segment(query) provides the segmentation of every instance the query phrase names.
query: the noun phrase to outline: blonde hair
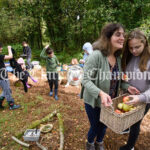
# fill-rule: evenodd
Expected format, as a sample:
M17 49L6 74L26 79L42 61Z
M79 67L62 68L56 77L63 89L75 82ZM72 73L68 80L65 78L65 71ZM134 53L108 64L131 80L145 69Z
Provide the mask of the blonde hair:
M150 58L150 49L148 43L148 41L146 37L143 32L138 29L134 29L136 30L131 31L128 36L126 40L123 52L122 63L122 67L125 72L126 67L130 60L132 56L131 52L129 50L129 45L128 45L130 40L135 39L141 40L141 41L144 45L144 49L140 56L140 60L139 65L140 71L142 72L147 70L147 65L148 61Z

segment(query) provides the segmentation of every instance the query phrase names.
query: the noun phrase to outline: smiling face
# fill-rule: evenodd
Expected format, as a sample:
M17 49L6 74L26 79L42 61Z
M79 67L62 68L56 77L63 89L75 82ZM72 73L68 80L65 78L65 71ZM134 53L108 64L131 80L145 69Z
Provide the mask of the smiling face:
M144 49L144 43L142 43L140 39L134 39L136 38L129 40L128 44L129 50L134 56L139 56L141 53L142 55L142 53Z
M123 47L124 41L125 37L124 39L124 33L125 35L123 28L119 28L121 29L116 30L111 37L110 41L111 45L112 52L114 52L118 50L118 49L122 49Z

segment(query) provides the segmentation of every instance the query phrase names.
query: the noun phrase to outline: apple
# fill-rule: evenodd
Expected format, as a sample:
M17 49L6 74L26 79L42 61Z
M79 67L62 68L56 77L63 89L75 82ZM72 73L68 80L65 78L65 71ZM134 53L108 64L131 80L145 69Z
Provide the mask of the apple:
M126 97L123 97L123 103L124 103L128 101L129 101L129 97L128 96L124 96Z
M123 80L128 81L128 77L125 73L123 76Z
M130 111L130 106L126 104L123 104L123 109L122 107L123 111L127 112Z
M76 81L79 79L76 77L74 77L73 80Z
M123 113L119 110L117 109L116 108L115 113L119 114Z
M123 107L123 103L119 103L117 106L117 108L121 110Z

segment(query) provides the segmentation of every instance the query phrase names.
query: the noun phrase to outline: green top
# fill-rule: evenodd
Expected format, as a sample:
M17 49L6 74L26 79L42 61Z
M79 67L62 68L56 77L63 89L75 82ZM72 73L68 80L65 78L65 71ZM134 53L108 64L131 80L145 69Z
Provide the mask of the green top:
M94 108L95 107L100 107L101 103L101 100L99 96L100 90L102 90L106 93L109 94L110 86L110 80L111 74L109 64L107 57L102 54L99 50L95 50L88 58L85 63L84 68L84 76L83 76L81 94L80 94L82 99L83 98L85 103L89 104L90 105ZM119 70L119 78L120 78L117 91L117 96L119 93L119 91L120 87L125 90L127 90L129 86L129 84L125 83L121 83L121 58L119 57L117 57L117 61Z
M59 62L56 56L55 55L51 58L49 57L45 54L46 48L44 48L41 53L40 56L42 58L46 60L46 68L47 72L57 72L57 67L59 63Z

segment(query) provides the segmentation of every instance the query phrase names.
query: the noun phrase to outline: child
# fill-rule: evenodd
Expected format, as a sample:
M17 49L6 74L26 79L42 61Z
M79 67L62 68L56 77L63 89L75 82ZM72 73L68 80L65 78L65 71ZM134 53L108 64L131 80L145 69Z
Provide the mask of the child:
M4 107L2 105L3 102L6 97L6 99L10 107L10 110L16 109L20 107L20 105L15 105L14 103L14 99L12 98L11 91L9 84L8 75L5 67L4 60L8 60L12 58L13 56L11 49L11 46L8 46L8 55L0 55L0 87L1 87L3 91L0 97L0 108L3 109ZM0 53L2 53L2 44L0 44Z
M22 69L24 73L24 77L26 80L26 85L29 89L30 87L28 84L28 77L30 77L32 81L36 83L38 81L34 79L29 73L26 69L25 63L23 59L24 58L19 58L17 61L18 64L20 64Z
M125 46L125 47L122 60L122 67L124 71L125 71L127 75L129 73L134 73L132 74L134 78L130 78L128 82L129 82L129 84L137 88L140 92L141 93L136 93L135 91L134 95L130 96L131 97L134 99L126 103L129 104L134 104L140 102L150 103L150 81L148 76L150 72L150 49L148 43L148 41L146 37L140 30L136 29L129 33ZM128 140L127 144L121 147L120 150L133 150L140 131L140 125L142 120L140 120L140 121L131 126ZM145 114L147 113L150 107L150 104L147 104L145 112ZM139 73L140 75L140 80L138 77Z
M85 62L85 61L89 55L93 52L93 48L91 44L92 43L86 42L83 46L82 50L83 49L84 50L84 54L83 59L80 60L80 66L83 67Z
M26 56L27 62L27 69L32 69L33 67L33 65L31 63L31 57L32 57L31 53L31 49L27 43L27 42L24 41L22 44L23 48L23 55L21 56Z
M47 78L49 83L50 91L49 95L52 96L53 94L53 83L55 86L55 97L54 95L55 100L58 100L58 76L57 67L59 64L57 57L54 55L54 51L47 45L43 50L40 55L40 57L46 60L46 66L47 74ZM45 53L46 51L47 55L46 57Z

